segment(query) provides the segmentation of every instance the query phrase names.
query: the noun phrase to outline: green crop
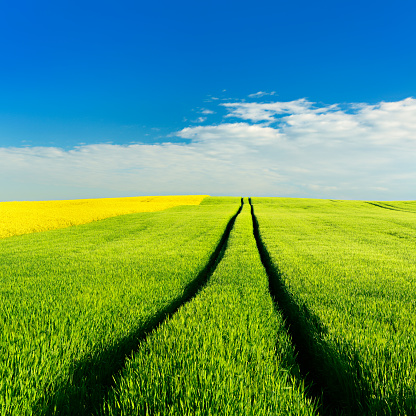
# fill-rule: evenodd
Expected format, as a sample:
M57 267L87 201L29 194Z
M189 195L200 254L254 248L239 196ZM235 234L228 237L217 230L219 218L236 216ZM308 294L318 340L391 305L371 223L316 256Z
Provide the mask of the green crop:
M224 256L205 287L193 300L181 307L175 315L142 343L116 381L116 385L106 402L102 413L106 415L249 415L315 415L315 406L306 398L303 383L299 381L299 372L294 357L294 352L279 312L275 311L268 287L268 279L260 260L253 234L252 220L249 207L246 203L231 233Z
M182 206L160 212L125 215L65 229L7 238L0 241L0 415L89 414L104 395L113 374L123 366L125 358L144 335L178 305L192 288L190 283L203 271L222 236L227 223L240 205L239 197L222 204L214 198L208 198L203 206Z
M261 239L271 258L274 270L274 278L280 280L281 301L299 343L298 349L310 360L308 369L314 381L325 390L324 402L345 413L382 415L386 414L407 415L416 414L416 264L415 260L416 222L416 202L391 202L387 203L273 198L253 198L255 214L259 223Z
M181 206L159 212L124 215L66 229L0 239L0 415L127 415L416 415L416 201L346 201L276 198L252 198L252 216L247 202L239 215L240 198L207 198L198 206Z

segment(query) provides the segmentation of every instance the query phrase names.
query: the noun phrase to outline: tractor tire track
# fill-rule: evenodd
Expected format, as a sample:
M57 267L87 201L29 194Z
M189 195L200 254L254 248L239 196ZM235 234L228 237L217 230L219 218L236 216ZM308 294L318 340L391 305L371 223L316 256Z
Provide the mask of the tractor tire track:
M63 383L56 391L50 399L47 407L42 409L42 404L34 405L34 413L42 416L57 415L90 415L97 414L109 391L114 386L114 378L124 367L128 359L139 349L142 342L165 321L173 316L181 306L192 300L203 288L206 284L224 255L230 234L235 222L243 207L243 198L241 198L241 204L235 215L230 219L218 244L210 257L208 262L195 279L184 288L183 295L175 299L155 315L143 326L123 338L118 340L116 344L109 347L93 357L76 364L71 375L71 383ZM80 388L74 389L74 385Z
M379 204L372 202L365 201L367 204L378 207L384 209L401 212L406 212L414 214L416 213L415 211L411 211L394 207L392 206Z
M340 351L323 339L327 330L320 321L319 317L314 315L289 292L285 286L281 271L275 265L260 235L259 226L251 199L249 197L253 224L253 231L260 257L269 279L269 290L277 309L282 313L286 328L292 340L301 374L307 388L307 393L311 399L319 403L319 415L364 415L368 413L367 406L370 388L365 384L360 376L362 369L358 357Z

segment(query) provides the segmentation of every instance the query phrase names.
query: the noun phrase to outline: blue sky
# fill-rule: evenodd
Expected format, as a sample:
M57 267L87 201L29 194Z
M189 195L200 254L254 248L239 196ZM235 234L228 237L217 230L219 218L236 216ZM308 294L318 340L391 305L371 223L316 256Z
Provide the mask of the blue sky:
M0 17L0 200L61 199L166 194L259 195L358 199L415 199L416 157L416 34L414 27L416 4L412 1L263 1L157 2L109 1L57 2L36 0L4 3Z

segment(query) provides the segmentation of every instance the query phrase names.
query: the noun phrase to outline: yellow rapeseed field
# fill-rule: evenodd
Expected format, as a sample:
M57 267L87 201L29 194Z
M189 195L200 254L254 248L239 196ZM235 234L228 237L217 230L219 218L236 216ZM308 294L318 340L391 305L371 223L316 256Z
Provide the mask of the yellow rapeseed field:
M191 195L189 196L159 196L91 199L65 200L10 202L0 202L0 238L41 231L63 228L75 225L83 224L110 217L132 213L159 211L179 205L199 205L206 195Z

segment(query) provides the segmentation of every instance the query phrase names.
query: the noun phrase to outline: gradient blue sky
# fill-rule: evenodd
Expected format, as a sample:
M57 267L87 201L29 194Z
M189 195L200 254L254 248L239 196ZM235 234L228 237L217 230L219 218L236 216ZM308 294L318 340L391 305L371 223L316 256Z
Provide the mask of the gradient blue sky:
M0 21L0 201L15 200L58 199L165 194L259 195L367 199L415 199L416 155L416 35L415 27L416 5L415 1L203 1L133 1L17 1L3 3Z

